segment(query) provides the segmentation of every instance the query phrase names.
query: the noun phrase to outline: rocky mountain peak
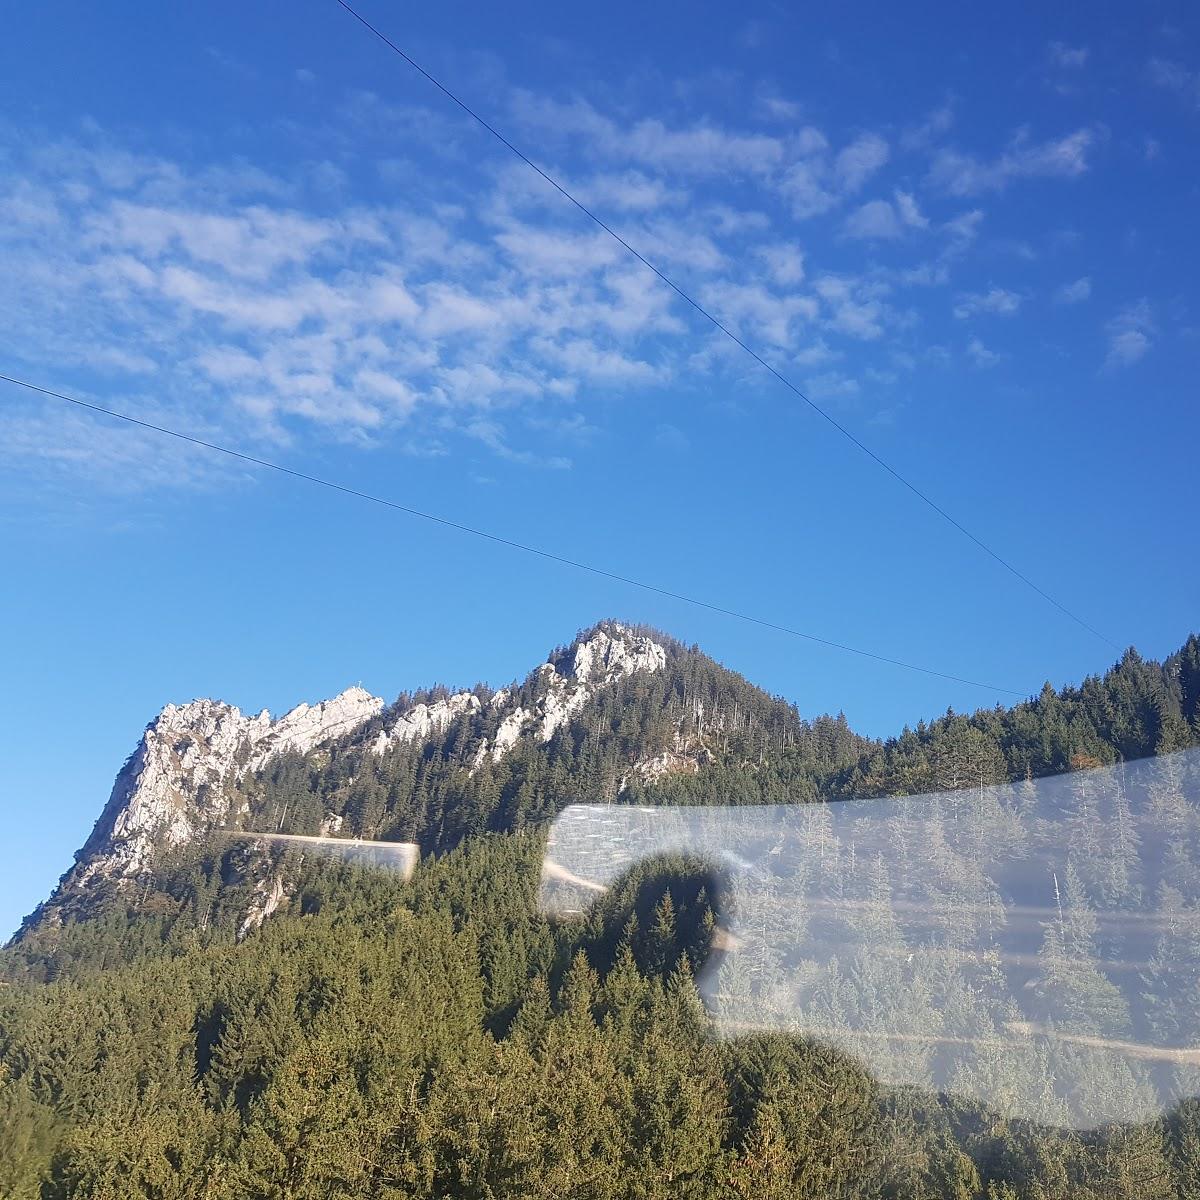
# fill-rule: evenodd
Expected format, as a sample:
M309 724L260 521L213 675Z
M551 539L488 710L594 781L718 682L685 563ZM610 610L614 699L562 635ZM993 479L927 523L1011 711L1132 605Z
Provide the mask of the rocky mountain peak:
M545 742L586 702L596 689L639 671L652 672L664 668L667 660L666 648L645 635L637 634L616 622L595 629L577 641L564 653L539 668L548 689L540 703L540 739Z
M666 648L648 636L636 633L620 623L612 622L600 626L575 642L556 663L553 659L547 666L580 684L603 684L638 671L655 671L665 667L667 659Z
M389 728L380 731L371 747L373 754L381 754L394 745L426 739L445 730L450 724L464 714L478 712L481 707L478 697L472 692L459 692L431 703L420 702L402 712Z
M267 710L248 717L233 705L205 698L181 705L169 704L145 730L138 747L117 776L110 798L69 879L76 885L140 874L157 850L179 845L208 830L229 822L234 815L233 785L248 773L260 770L276 755L286 752L306 753L357 728L379 712L385 703L360 687L350 687L334 698L315 705L301 704L274 722Z
M260 750L246 764L246 770L257 771L271 757L286 750L303 754L354 730L382 710L386 703L359 686L352 686L333 698L312 706L303 703L290 711L273 724L269 724Z
M490 746L485 741L477 750L475 762L477 766L490 756L493 761L501 760L522 736L532 735L547 743L599 689L633 673L659 671L667 665L667 651L663 645L616 622L606 622L580 637L566 649L556 653L534 673L539 693L531 708L517 707L506 714ZM493 708L502 696L502 704L508 704L508 692L502 692L492 699Z
M53 917L67 898L80 898L105 882L117 884L152 873L158 855L221 828L239 827L249 810L241 781L255 776L283 753L307 754L360 729L386 709L383 700L356 686L318 704L302 703L275 720L267 710L249 716L230 704L206 698L167 706L146 728L137 748L118 774L108 803L76 862L38 918ZM616 622L607 622L582 635L567 648L554 653L519 689L497 691L484 706L476 692L463 691L417 702L388 714L387 723L362 747L378 756L399 745L434 741L461 719L488 720L494 712L500 718L490 739L479 729L473 765L499 761L524 737L547 743L600 689L636 672L663 670L668 657L665 645Z

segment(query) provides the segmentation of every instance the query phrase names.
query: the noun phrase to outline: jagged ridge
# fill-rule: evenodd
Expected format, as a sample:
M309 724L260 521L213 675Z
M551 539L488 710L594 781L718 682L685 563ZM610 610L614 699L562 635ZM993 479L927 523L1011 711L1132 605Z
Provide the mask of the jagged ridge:
M243 787L282 755L308 755L341 740L353 747L355 735L382 713L386 720L363 747L376 758L398 747L432 741L462 717L476 717L482 728L485 707L476 692L459 692L434 700L400 704L389 710L382 699L353 686L332 699L314 705L302 704L275 721L265 709L253 717L222 701L199 699L183 705L169 704L146 728L138 747L120 771L102 815L52 897L23 926L57 920L68 901L76 908L88 894L152 874L160 855L207 835L217 828L240 828L251 811ZM531 702L519 702L516 688L498 691L486 702L487 713L502 717L491 738L479 731L472 762L476 771L486 762L499 763L524 737L546 743L602 688L633 673L660 671L668 661L665 645L616 622L604 622L554 654L527 679L535 694ZM263 895L279 900L276 880L263 881ZM337 832L342 818L332 817L323 822L323 832Z

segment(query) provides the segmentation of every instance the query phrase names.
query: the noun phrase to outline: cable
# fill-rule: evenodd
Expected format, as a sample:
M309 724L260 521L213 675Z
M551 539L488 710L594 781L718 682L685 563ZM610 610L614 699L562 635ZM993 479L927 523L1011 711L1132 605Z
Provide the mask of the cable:
M644 256L601 218L534 162L506 137L360 14L345 0L335 0L338 4L553 188L618 243L689 305L830 425L931 509L1028 587L1081 627L1115 650L1121 650L1113 641L1053 597L961 523L927 494L903 475L827 411L811 399L787 377L763 358L757 352Z
M1026 694L1018 690L994 685L921 666L807 633L598 567L406 505L187 434L5 374L0 373L0 380L42 395L58 399L88 410L258 466L528 554L655 594L794 637L886 664L949 681L1025 698Z

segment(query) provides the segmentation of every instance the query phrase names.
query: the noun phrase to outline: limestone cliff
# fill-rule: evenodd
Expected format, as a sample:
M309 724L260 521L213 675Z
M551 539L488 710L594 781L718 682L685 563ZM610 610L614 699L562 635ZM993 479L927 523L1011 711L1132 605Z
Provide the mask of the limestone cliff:
M411 743L437 744L454 724L464 721L471 769L503 759L522 738L547 743L602 689L634 673L663 670L668 658L663 644L611 621L590 631L533 672L524 685L488 694L466 691L391 707L358 686L316 705L302 704L276 720L265 710L253 716L212 698L167 705L145 730L136 749L119 772L108 801L91 834L53 895L25 925L58 922L67 910L86 910L89 897L109 888L121 889L152 874L161 855L222 829L247 833L255 830L247 800L257 777L282 753L310 755L339 740L375 757ZM275 879L259 880L265 911L280 902ZM332 814L321 825L322 834L337 836L342 817Z

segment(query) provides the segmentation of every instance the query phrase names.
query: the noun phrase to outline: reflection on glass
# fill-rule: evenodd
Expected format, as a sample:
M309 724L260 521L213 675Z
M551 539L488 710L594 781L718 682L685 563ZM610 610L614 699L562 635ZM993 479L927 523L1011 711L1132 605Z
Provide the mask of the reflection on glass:
M327 858L333 858L356 866L385 869L398 873L405 878L410 876L419 858L419 847L413 843L324 836L255 832L236 832L227 835L240 840L289 848Z
M1016 784L917 796L795 806L668 808L586 805L565 809L552 828L540 888L544 912L578 914L634 863L651 856L682 853L707 860L725 876L727 901L716 946L697 984L720 1033L731 1036L755 1030L783 1030L825 1040L858 1057L884 1082L931 1088L980 1101L1008 1115L1085 1129L1114 1121L1144 1121L1200 1088L1200 750Z

